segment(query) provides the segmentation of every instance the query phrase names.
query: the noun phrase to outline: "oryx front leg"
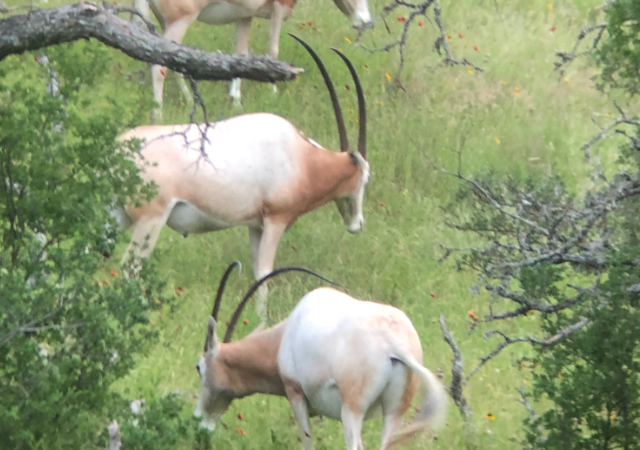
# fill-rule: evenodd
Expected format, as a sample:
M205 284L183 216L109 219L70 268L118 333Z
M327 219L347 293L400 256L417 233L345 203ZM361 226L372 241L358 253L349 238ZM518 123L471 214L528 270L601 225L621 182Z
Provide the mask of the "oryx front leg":
M265 218L258 252L258 260L256 278L257 280L272 272L277 249L279 241L287 227L287 223L268 218ZM267 311L266 304L267 300L268 288L266 284L262 284L259 289L256 304L256 312L261 319L262 324L265 324L267 319ZM254 271L256 266L254 258Z
M193 105L193 98L183 74L179 74L178 82L183 98L184 96L185 103L189 105Z
M279 42L282 25L286 17L292 9L288 6L283 5L276 0L274 3L270 20L270 25L268 46L268 50L267 54L277 60L279 53ZM278 92L276 84L273 82L272 87L274 96Z
M236 27L236 54L246 55L249 51L249 37L252 18L246 18L248 19L243 19L237 22ZM241 79L237 78L232 80L230 88L229 95L232 100L235 107L242 107L241 102Z
M154 99L158 106L152 111L152 117L154 122L160 121L162 117L163 91L167 68L157 65L152 65L152 76L154 95ZM168 24L164 33L164 37L169 40L181 43L188 28L196 19L199 13L195 13L183 17L172 23Z
M150 10L148 0L134 0L133 4L135 9L148 21L150 21ZM142 19L136 14L131 14L131 22L143 29L147 29L146 25Z
M299 434L302 444L303 450L313 450L313 444L311 438L311 431L306 397L305 397L301 387L298 383L291 381L285 381L285 388L286 396L293 411L298 424Z

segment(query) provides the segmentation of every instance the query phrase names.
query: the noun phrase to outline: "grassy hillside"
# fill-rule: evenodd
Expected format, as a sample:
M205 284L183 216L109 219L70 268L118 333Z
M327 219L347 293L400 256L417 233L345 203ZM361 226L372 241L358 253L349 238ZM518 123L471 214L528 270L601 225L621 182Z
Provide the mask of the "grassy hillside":
M351 58L360 74L368 101L370 182L366 196L364 233L353 237L346 232L335 207L330 204L300 219L281 241L275 266L296 265L310 268L346 286L352 295L391 304L404 310L414 323L423 341L425 365L434 371L441 367L448 383L451 355L436 321L443 313L462 350L468 372L496 343L482 341L483 325L469 335L469 310L481 317L488 309L487 296L470 294L475 275L457 272L452 260L439 265L440 245L468 246L467 238L445 227L443 209L459 182L436 172L425 156L454 171L457 163L453 152L464 135L463 170L469 174L490 168L512 175L559 173L576 188L588 171L578 147L596 130L590 121L591 112L611 110L606 98L594 90L587 68L577 62L562 80L553 72L554 50L571 48L578 32L599 1L569 0L558 4L539 0L500 2L474 0L442 1L442 13L453 53L484 68L484 73L464 67L436 67L439 59L432 46L437 28L428 18L411 28L407 50L407 65L401 79L404 90L392 89L386 75L394 75L398 62L397 53L371 53L353 44L355 32L332 2L301 1L282 33L280 58L307 69L296 81L280 85L276 97L267 84L243 82L244 112L269 111L288 118L306 134L330 149L339 145L328 95L318 72L307 53L284 33L297 33L321 54L339 90L353 143L357 136L355 92L342 86L353 85L345 66L328 48L339 47ZM222 309L221 320L227 320L240 296L252 281L247 231L241 228L185 238L165 228L155 252L171 289L183 288L174 311L166 311L154 320L162 335L155 350L117 388L134 397L179 390L189 398L199 390L195 367L218 280L229 261L239 258L245 268L241 277L232 277ZM514 387L527 388L529 374L514 363L528 349L514 346L479 372L465 390L474 413L479 449L515 449L524 412ZM297 448L296 428L286 400L280 398L255 396L234 403L216 433L217 449L264 449ZM285 317L304 293L319 284L300 274L287 274L272 283L269 299L269 322L274 323ZM230 51L234 45L234 27L213 27L198 23L190 28L184 43L204 49ZM452 404L446 426L436 434L418 439L407 448L464 449L460 416ZM227 101L228 83L199 83L211 117L222 118L239 114ZM315 418L312 422L317 449L343 448L340 423ZM175 79L170 73L166 86L164 122L187 122L189 109L182 102ZM252 50L257 53L265 51L268 22L256 19L252 31ZM125 89L149 102L151 87L148 73L144 79L135 75ZM379 446L380 419L366 423L363 434L366 449ZM392 38L381 25L361 41L368 48L382 45ZM536 315L514 321L509 331L515 335L536 329ZM112 50L116 70L145 70L146 66L130 61ZM237 330L239 338L259 323L251 305L243 316L249 321ZM394 19L404 13L398 9L389 22L392 33L399 33L402 23ZM387 3L377 0L369 5L375 15ZM114 83L96 94L108 96L110 89L123 89Z

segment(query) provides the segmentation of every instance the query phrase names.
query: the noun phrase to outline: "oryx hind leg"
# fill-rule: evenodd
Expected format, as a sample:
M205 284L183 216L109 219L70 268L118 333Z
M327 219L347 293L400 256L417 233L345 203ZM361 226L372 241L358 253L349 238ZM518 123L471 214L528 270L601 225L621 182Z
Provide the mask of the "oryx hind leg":
M410 407L412 400L418 389L420 380L408 367L396 360L392 369L393 373L392 378L384 390L381 397L381 402L383 417L382 440L381 450L388 450L403 442L405 439L397 439L397 432L403 428L403 417Z
M156 108L152 111L152 117L154 122L159 122L162 118L162 111L164 84L167 69L158 65L152 65L152 79L153 83L154 99L157 104ZM199 11L185 16L171 23L166 25L166 29L164 33L164 38L177 43L181 43L188 28L198 17Z
M156 217L142 217L135 222L133 234L130 242L122 258L121 265L125 265L132 255L136 260L133 267L134 271L133 276L139 269L138 265L140 259L148 258L152 252L156 244L163 227L168 219L175 204L171 204L164 212L162 216Z

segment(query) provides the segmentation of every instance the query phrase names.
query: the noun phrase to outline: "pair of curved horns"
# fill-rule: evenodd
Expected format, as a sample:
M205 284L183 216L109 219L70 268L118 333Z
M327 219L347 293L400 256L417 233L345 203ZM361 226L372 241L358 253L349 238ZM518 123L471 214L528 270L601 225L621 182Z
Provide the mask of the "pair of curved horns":
M299 42L310 54L316 63L322 75L330 95L337 123L340 141L340 147L342 152L350 150L343 115L335 89L327 71L319 57L311 47L299 37L289 33L289 35ZM343 53L333 47L332 50L339 55L348 67L354 81L358 98L359 118L359 128L358 151L366 160L366 104L361 84L358 76L351 62Z
M269 279L275 276L286 272L295 271L306 273L314 276L334 286L340 287L340 285L327 279L316 273L310 270L298 267L284 267L273 271L254 283L238 305L228 325L223 341L225 343L230 342L237 323L244 308L253 294L257 291L260 286ZM212 313L212 317L217 321L222 295L228 278L235 267L241 265L237 260L229 265L222 278L219 285ZM204 351L208 350L205 342Z

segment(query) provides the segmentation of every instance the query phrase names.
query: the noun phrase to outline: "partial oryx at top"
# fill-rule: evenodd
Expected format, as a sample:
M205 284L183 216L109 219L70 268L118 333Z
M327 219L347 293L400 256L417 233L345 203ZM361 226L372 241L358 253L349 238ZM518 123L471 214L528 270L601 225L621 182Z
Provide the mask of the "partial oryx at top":
M343 117L333 84L319 58L308 45L296 37L310 53L318 65L330 94L339 131L341 152L333 152L308 139L289 121L279 116L265 113L246 114L209 125L197 124L137 127L121 136L122 141L134 138L146 140L136 159L143 180L156 182L158 193L151 201L138 205L130 204L115 213L123 226L134 225L133 237L124 258L131 252L146 258L151 252L164 224L182 234L210 232L242 225L248 227L254 274L257 280L272 271L278 243L283 233L302 215L334 200L350 234L360 232L364 224L363 199L370 172L366 156L366 115L364 95L355 70L346 56L335 50L347 65L353 77L359 104L359 138L357 152L350 151ZM266 319L266 286L262 287L257 303L257 311L264 323Z
M135 7L149 20L149 8L160 23L165 38L180 43L190 25L197 20L212 25L220 25L236 23L236 54L249 54L249 35L252 21L254 17L270 19L268 50L267 54L274 58L278 58L280 33L283 21L290 16L298 0L138 0L134 0ZM371 21L367 0L334 0L336 5L350 20L354 27L359 27ZM154 113L156 119L160 119L162 112L163 88L166 70L156 65L151 68L155 101L160 104L160 109ZM240 79L234 79L228 93L237 106L241 102ZM187 91L184 81L180 78L183 91Z
M233 400L260 393L286 397L296 417L303 449L311 450L313 446L309 415L314 413L342 421L347 450L362 450L361 431L363 421L381 413L383 417L382 450L386 450L430 426L438 426L445 416L447 399L444 388L433 373L422 365L423 354L420 339L409 318L401 311L388 305L358 300L332 288L318 288L306 294L286 319L269 329L252 333L239 341L231 342L232 334L247 300L267 278L289 270L309 271L297 268L278 269L254 284L238 306L229 324L223 342L216 335L218 313L223 289L234 263L227 270L221 282L208 325L203 353L196 367L201 378L201 388L195 415L203 418L203 426L213 430L217 421L228 408ZM428 389L417 421L403 428L403 417L409 408L420 382Z

